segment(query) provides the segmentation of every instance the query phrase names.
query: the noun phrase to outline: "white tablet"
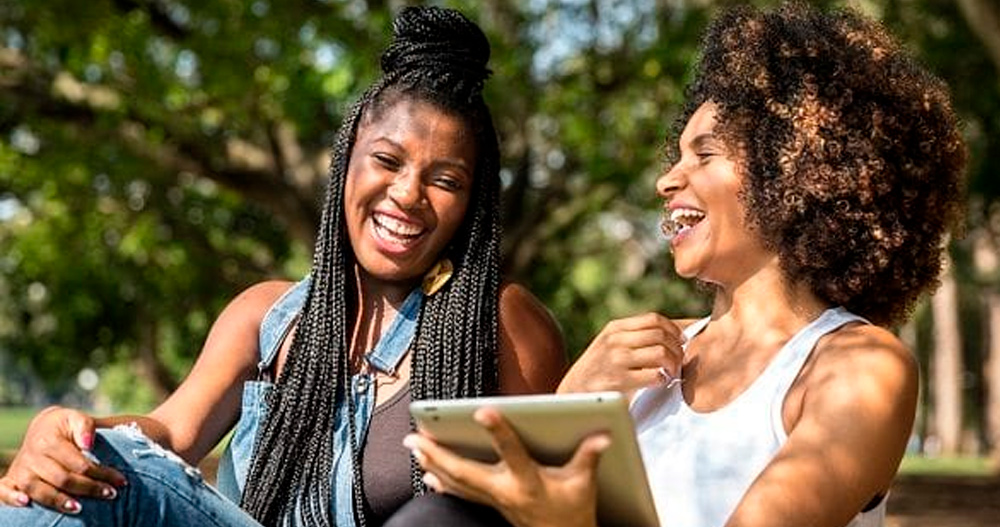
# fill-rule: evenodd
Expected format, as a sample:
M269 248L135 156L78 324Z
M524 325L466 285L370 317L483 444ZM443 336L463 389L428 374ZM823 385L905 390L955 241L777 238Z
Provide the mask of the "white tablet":
M447 400L412 401L410 410L419 428L443 445L469 458L490 462L497 460L488 432L471 418L474 410L486 406L494 407L511 423L534 458L544 465L562 465L568 461L583 438L597 432L609 433L611 445L601 456L597 469L598 489L597 516L601 527L625 526L640 527L655 527L659 525L652 496L648 484L626 398L617 391L581 394L505 396Z

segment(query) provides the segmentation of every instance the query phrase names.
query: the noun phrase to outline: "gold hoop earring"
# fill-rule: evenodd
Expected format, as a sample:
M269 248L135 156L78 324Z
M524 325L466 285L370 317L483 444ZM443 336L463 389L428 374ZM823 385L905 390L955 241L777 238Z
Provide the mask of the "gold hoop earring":
M427 296L432 295L442 288L451 277L453 273L453 264L448 258L442 258L425 274L422 283L422 287L423 293Z

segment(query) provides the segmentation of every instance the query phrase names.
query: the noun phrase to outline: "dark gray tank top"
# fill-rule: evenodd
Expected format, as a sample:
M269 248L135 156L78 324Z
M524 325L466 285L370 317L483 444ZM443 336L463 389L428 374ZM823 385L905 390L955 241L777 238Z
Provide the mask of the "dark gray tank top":
M408 407L411 400L410 387L408 381L392 398L375 408L371 419L362 454L362 471L363 491L371 514L367 519L369 525L381 525L404 504L413 497L411 474L410 452L402 445L403 438L410 432L410 419Z

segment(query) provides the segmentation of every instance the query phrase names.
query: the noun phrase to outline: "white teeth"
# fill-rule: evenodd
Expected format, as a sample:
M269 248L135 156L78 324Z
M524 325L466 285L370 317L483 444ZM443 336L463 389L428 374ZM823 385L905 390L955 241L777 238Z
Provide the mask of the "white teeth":
M683 208L680 208L669 211L665 211L661 223L661 230L670 241L676 236L689 229L705 218L705 214L695 209Z
M691 226L702 220L706 216L703 212L693 209L681 208L670 211L670 221L676 223L686 226Z
M423 228L419 226L404 222L390 216L382 214L375 214L373 217L375 227L378 234L384 238L391 238L400 241L407 241L411 240L423 232Z

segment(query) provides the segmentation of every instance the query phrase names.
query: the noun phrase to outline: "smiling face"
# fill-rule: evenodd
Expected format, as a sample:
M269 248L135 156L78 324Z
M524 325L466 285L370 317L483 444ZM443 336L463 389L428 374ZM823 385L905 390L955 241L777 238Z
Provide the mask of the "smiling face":
M681 276L718 284L734 283L747 277L773 256L763 248L759 237L746 224L745 207L739 196L744 181L736 156L713 132L716 124L716 111L713 103L704 103L690 118L680 138L680 159L656 183L657 192L665 201L665 218L663 228L669 237L676 272Z
M369 276L388 282L412 281L421 277L436 261L462 223L472 193L476 156L475 138L463 120L428 103L412 100L404 96L362 119L352 153L345 184L345 217L351 245L361 270Z

